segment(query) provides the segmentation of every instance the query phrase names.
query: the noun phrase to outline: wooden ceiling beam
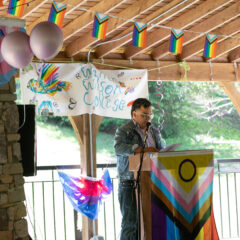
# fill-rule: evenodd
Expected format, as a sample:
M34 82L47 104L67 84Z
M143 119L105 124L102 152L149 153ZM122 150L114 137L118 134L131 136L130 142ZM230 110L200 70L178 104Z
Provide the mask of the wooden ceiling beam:
M158 9L149 15L144 18L144 22L148 23L157 17L163 14L164 15L152 23L155 24L162 24L163 22L176 15L183 11L184 11L185 8L189 7L194 4L200 0L192 0L192 1L181 4L183 0L174 0L169 3L161 8ZM132 35L133 27L131 26L110 40L115 40L120 38L128 34L130 35L118 41L103 45L96 48L95 53L96 57L101 58L105 56L116 49L127 43L132 40ZM148 31L154 27L150 24L148 27ZM179 6L175 8L178 4Z
M181 56L180 54L180 59L183 60L185 60L191 57L192 56L197 54L203 51L204 47L205 40L205 36L204 36L200 38L184 47L183 48ZM224 25L218 29L212 32L213 34L220 35L232 35L236 34L237 31L238 33L240 26L240 22L239 18L238 18L233 21L229 23ZM227 37L221 37L218 38L217 55L218 55L219 44Z
M133 65L127 60L104 59L104 65L102 65L100 59L93 59L93 64L99 69L121 69L121 67L124 67L136 69L148 69L148 79L156 81L158 80L169 81L212 81L210 78L210 72L209 63L205 62L186 62L191 69L186 73L187 79L184 78L185 74L185 70L178 63L174 64L173 62L167 61L161 61L161 67L159 72L158 67L155 61L151 61L133 60ZM212 65L213 77L213 81L233 82L236 81L236 77L235 73L234 64L232 63L213 63ZM238 76L240 76L240 68L238 68ZM156 70L150 70L154 68ZM116 67L112 67L115 65Z
M218 43L217 50L217 55L215 59L214 57L214 60L223 55L229 52L230 52L240 46L240 33L236 34L233 36L237 38L229 38L223 41L219 44ZM240 23L240 18L239 21ZM239 32L239 29L238 30Z
M240 47L239 47L235 49L229 53L228 58L230 62L232 62L239 61L240 59Z
M63 32L64 40L66 40L75 34L80 31L84 28L88 26L93 23L94 18L94 14L92 11L98 11L99 12L105 14L109 13L109 12L118 7L125 2L127 1L125 0L113 0L109 1L107 0L103 0L98 3L91 8L90 9L91 11L87 12L73 20L72 22L68 24L63 28Z
M233 1L217 0L210 0L208 1L204 1L199 5L194 8L171 21L167 23L167 26L172 27L178 29L184 29L203 18L217 10L227 5ZM125 53L125 57L128 59L132 58L137 55L149 48L154 46L154 45L159 43L161 41L165 40L169 37L170 33L169 29L160 28L150 33L147 37L147 46L144 48L137 48L139 47L130 46L126 49Z
M34 26L41 22L49 20L48 19L51 6L49 9L49 11L45 11L47 12L42 15L42 16L38 18L28 26L27 27L27 32L29 35ZM64 15L67 15L69 10L73 9L71 8L76 8L76 6L79 6L87 1L88 0L65 0L61 2L64 4L68 4L66 14Z
M24 19L34 12L35 11L40 7L44 5L44 4L48 2L48 0L36 0L34 1L29 3L29 6L25 6L24 9L23 16L20 18Z
M189 29L188 28L189 31L198 32L209 32L219 27L237 17L240 16L240 2L238 2L234 4L221 11L200 23L195 25ZM152 52L152 57L155 61L169 54L169 41L167 41L155 48ZM183 45L184 46L204 35L204 34L185 32L184 38ZM233 23L237 25L240 25L240 20L238 18L237 20L239 23Z
M149 10L164 0L139 0L137 3L132 5L120 12L120 13L116 14L116 17L122 18L126 18L129 20L133 20L145 12ZM98 41L99 40L93 37L92 36L92 30L90 31L83 35L85 36L80 37L66 47L66 56L71 57L79 53L82 49L86 48L91 45ZM126 24L126 22L120 19L113 18L112 17L110 22L109 20L107 31L107 35L118 28ZM108 2L108 0L105 1Z

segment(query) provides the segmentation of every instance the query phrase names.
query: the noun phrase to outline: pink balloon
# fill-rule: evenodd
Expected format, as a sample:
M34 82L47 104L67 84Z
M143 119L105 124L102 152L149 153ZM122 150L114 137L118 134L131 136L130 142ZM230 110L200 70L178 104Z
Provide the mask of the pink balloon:
M10 65L16 68L23 68L29 64L34 56L31 50L29 42L29 36L25 33L21 31L16 31L10 33L3 38L1 46L1 51L3 59Z
M51 59L55 57L61 49L63 44L63 35L61 29L55 24L51 22L46 21L38 24L32 29L30 36L30 45L32 50L36 57L42 60L46 61Z

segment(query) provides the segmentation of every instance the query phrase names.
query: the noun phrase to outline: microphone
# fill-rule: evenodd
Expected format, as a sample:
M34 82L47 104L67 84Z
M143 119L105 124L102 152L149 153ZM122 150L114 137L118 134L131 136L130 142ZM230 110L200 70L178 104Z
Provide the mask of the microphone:
M147 122L146 127L146 129L144 141L144 148L145 146L148 135L149 128L151 124L151 122Z

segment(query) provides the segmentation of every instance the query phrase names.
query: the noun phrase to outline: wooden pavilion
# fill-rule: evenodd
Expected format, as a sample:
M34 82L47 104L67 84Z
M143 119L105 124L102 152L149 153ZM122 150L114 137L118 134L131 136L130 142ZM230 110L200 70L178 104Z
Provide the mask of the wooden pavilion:
M175 81L185 80L190 81L215 81L221 86L232 101L236 109L240 115L240 93L235 84L240 78L239 62L240 58L240 0L235 0L61 0L67 7L62 29L64 38L64 45L57 57L50 61L55 62L86 62L90 50L90 61L100 69L118 69L122 67L149 70L149 80L154 81L158 80ZM91 175L89 141L89 115L84 115L73 117L69 117L81 145L81 165L84 173ZM22 19L26 19L26 28L29 35L35 25L48 19L49 12L52 4L52 0L34 0L26 2ZM106 39L102 40L92 37L92 30L95 11L110 16L107 28ZM136 47L132 46L133 21L148 23L147 36L147 43L145 48ZM174 56L168 53L171 28L185 30L182 54ZM206 33L210 33L218 36L217 54L215 58L207 59L203 57L203 52ZM92 143L93 148L94 170L96 163L96 135L102 118L93 114L92 119L93 134ZM83 217L83 239L89 239L92 235L92 221ZM0 8L0 14L4 17L13 17L6 12L9 1L3 1L4 7ZM186 61L185 66L177 63Z

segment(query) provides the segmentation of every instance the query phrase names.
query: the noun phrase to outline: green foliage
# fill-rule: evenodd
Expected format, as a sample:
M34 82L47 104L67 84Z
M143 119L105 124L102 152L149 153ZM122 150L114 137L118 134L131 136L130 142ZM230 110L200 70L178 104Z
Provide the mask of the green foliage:
M72 128L72 126L68 118L69 117L53 116L43 116L37 115L36 118L38 122L47 123L55 125L61 127L65 127Z

